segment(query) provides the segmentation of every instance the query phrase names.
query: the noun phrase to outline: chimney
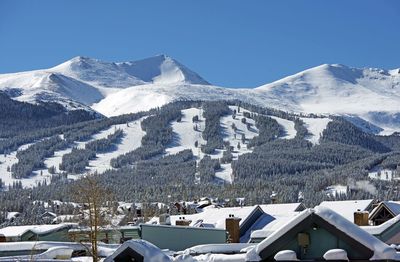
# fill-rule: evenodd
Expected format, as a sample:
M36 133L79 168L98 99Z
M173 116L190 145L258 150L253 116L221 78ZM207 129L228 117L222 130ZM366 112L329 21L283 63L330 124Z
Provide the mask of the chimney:
M354 224L358 225L359 226L368 226L369 224L369 215L368 211L362 211L359 209L355 212L354 213Z
M190 226L190 223L193 221L185 219L185 217L180 217L178 218L180 219L176 220L175 225L178 226Z
M229 242L232 243L239 243L240 241L240 230L239 223L241 219L236 217L232 214L231 215L230 213L228 218L226 218L226 231L228 232L229 236Z

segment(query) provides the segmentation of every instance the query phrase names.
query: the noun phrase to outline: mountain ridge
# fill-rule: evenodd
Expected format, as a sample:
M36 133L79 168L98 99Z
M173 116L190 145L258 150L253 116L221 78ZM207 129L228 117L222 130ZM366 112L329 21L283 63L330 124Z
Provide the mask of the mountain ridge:
M387 133L400 130L400 107L396 101L400 101L400 69L385 70L376 68L354 68L339 64L324 64L258 87L245 89L226 88L212 85L197 74L176 60L166 55L159 55L141 60L128 62L105 62L97 59L80 56L71 59L57 66L47 69L0 75L0 90L7 90L16 95L14 99L33 103L46 97L62 104L69 109L90 108L104 115L109 116L136 112L160 106L170 102L182 100L237 100L262 106L271 107L290 112L303 113L345 115L354 115L383 129ZM68 101L75 106L70 107Z

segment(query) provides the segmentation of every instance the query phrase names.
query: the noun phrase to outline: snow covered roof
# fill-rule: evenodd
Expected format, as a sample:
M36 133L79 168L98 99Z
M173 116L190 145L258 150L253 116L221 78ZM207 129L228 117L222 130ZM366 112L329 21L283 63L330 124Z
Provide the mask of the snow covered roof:
M264 212L273 216L277 215L281 216L282 215L290 215L294 212L302 211L306 208L305 207L303 203L284 203L280 204L272 204L260 205L261 208Z
M304 203L284 203L282 204L278 204L260 205L260 206L264 212L274 217L275 219L269 223L266 223L262 229L251 231L251 238L266 238L294 217L298 215L299 213L305 209Z
M249 256L260 255L261 252L277 240L283 236L290 230L312 215L315 215L332 225L343 233L350 237L369 249L374 253L370 260L390 259L394 259L396 255L396 251L392 248L375 237L371 235L356 225L330 209L323 206L318 206L313 209L307 209L303 211L297 216L293 218L280 228L256 246L252 252L249 252Z
M170 217L172 225L175 225L177 220L183 217L187 220L191 220L191 226L193 226L201 220L203 226L207 226L216 228L225 229L225 219L229 217L232 213L236 218L241 218L240 225L242 225L246 220L255 210L259 208L259 206L245 206L243 207L229 207L225 208L211 207L203 209L203 212L195 214L185 215L175 215Z
M400 215L397 215L397 216L389 220L382 224L375 226L361 226L362 230L363 229L372 235L379 235L381 234L391 227L399 222L400 222Z
M137 240L129 240L125 242L111 255L107 257L104 261L105 262L113 262L116 257L124 252L125 250L130 249L141 255L145 259L142 261L147 262L170 262L171 258L169 257L159 249L159 248L147 241L143 240L135 239Z
M293 212L292 215L282 216L275 216L275 220L267 224L266 225L266 226L259 230L256 230L251 233L251 239L260 238L265 238L267 237L279 229L294 217L298 215L299 215L300 212Z
M369 219L373 219L380 209L384 206L385 206L388 211L394 216L396 216L400 214L400 201L383 201L379 203L379 205L374 208L371 212L369 217L371 218Z
M370 208L374 201L373 199L369 199L367 200L356 200L334 201L324 201L319 205L325 207L326 207L336 212L337 213L341 214L341 216L352 222L354 222L354 212L359 211L366 211Z
M177 252L177 254L186 254L195 255L211 253L216 254L221 254L240 253L244 253L250 248L255 246L255 244L253 243L230 243L228 244L209 244L199 245L192 247L189 248L183 251Z
M21 215L20 214L19 212L6 212L6 219L9 220L13 219Z
M54 225L37 225L17 226L11 226L3 228L0 229L0 235L4 235L6 237L19 237L26 233L26 232L31 231L36 234L45 234L65 228L69 228L73 224L58 224Z

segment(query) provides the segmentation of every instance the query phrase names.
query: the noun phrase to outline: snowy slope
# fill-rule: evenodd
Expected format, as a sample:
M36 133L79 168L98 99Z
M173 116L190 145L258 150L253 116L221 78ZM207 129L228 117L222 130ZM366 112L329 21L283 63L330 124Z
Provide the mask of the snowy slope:
M14 93L14 99L34 103L37 101L48 101L59 102L64 105L69 109L83 108L88 110L91 105L101 100L111 94L119 91L124 88L153 83L162 84L197 84L206 85L210 84L198 75L175 60L165 55L158 56L134 62L124 62L118 63L106 62L86 57L76 57L52 68L18 73L0 74L0 90L3 90ZM75 106L68 106L69 102Z
M48 171L48 168L54 166L57 173L60 172L59 165L62 161L62 156L71 152L73 147L75 147L83 149L88 142L104 138L113 133L118 129L123 130L124 136L119 144L117 144L115 150L105 153L96 154L96 159L89 161L88 172L94 172L96 171L100 173L105 171L111 169L110 162L111 159L116 157L119 155L124 154L135 149L141 145L141 139L145 133L141 130L140 124L143 118L126 124L114 125L92 136L92 138L84 142L76 142L69 148L55 152L53 157L47 158L44 162L47 168L36 170L33 173L32 179L36 179L38 181L45 181L50 182L51 175ZM74 179L80 177L75 175L71 175L68 177ZM30 184L25 185L29 186Z
M229 100L236 99L244 101L253 101L248 99L246 95L249 91L248 89L231 89L207 85L175 84L149 84L147 85L137 86L124 89L114 94L110 95L98 103L93 105L93 108L99 112L107 116L112 116L144 110L161 106L167 103L180 100Z
M118 66L124 69L127 73L140 79L145 82L150 83L164 84L179 83L197 84L204 85L209 85L209 83L197 74L186 67L174 59L168 56L164 55L157 55L159 56L152 57L145 59L133 62L116 63Z
M191 149L193 153L199 161L202 158L203 154L201 153L200 146L206 144L206 142L202 137L201 129L202 131L204 128L204 120L196 124L194 123L192 122L192 118L197 115L201 118L202 113L201 109L197 108L191 108L182 110L182 118L180 122L174 121L171 125L173 129L174 134L174 140L166 149L166 154L175 154L186 149ZM198 128L198 132L194 130L195 124ZM198 147L195 147L195 141L198 141Z
M299 73L260 87L253 90L266 99L273 97L282 101L274 105L278 108L300 112L323 114L351 114L356 115L378 126L385 128L400 129L399 115L400 109L398 102L400 98L400 74L398 70L385 71L385 70L369 68L363 69L352 68L342 65L329 65L325 64Z
M207 143L202 137L202 132L204 129L204 120L202 117L202 110L199 108L191 108L189 109L182 110L182 118L180 122L175 121L171 124L174 134L174 140L166 149L166 154L175 154L186 149L191 149L198 163L205 155L199 147ZM229 143L233 148L232 154L233 156L233 161L236 161L240 155L253 152L252 150L247 148L248 142L259 134L253 119L246 118L246 123L250 123L250 128L248 129L246 124L242 123L241 119L244 118L244 113L251 113L251 112L241 107L239 111L237 106L229 106L231 113L220 118L220 123L222 130L223 140ZM282 127L286 132L280 139L291 139L295 137L296 131L294 128L294 123L295 122L272 116ZM221 164L221 169L217 170L215 175L219 179L227 183L234 183L234 178L232 174L232 168L231 163L227 164ZM224 150L217 149L215 153L208 155L213 159L218 159L222 157ZM200 117L200 121L196 123L192 123L192 118L196 115ZM237 112L235 118L233 118L233 113L235 109ZM195 141L198 141L199 145L195 148ZM245 138L244 144L242 140L242 134ZM193 130L196 125L197 127L197 131ZM237 128L234 130L233 125Z
M309 141L314 144L319 144L319 140L322 134L322 133L326 128L328 124L328 123L332 121L330 118L301 118L301 119L304 123L304 124L307 129L309 134L306 138Z
M297 132L295 129L295 125L293 121L288 120L273 116L269 116L274 119L278 122L279 126L280 124L283 128L285 133L283 137L280 138L287 139L292 139L296 136Z
M2 181L6 186L11 184L12 185L14 181L19 181L19 180L12 178L11 173L9 170L13 164L17 163L18 161L17 157L16 156L17 151L21 151L27 149L33 143L29 143L21 146L15 151L8 154L0 154L0 177ZM25 183L36 185L35 181L29 180Z
M44 160L45 168L35 170L29 178L17 179L12 178L11 172L7 171L8 167L11 167L13 164L18 162L16 155L17 151L24 150L29 147L32 143L23 145L15 151L8 154L0 154L0 178L5 185L12 185L13 182L20 181L22 182L23 187L32 187L37 186L39 182L42 183L45 181L50 184L52 174L48 172L48 167L54 167L56 173L60 172L59 165L61 164L63 155L70 153L73 147L84 148L87 143L99 139L105 138L119 129L123 130L124 136L116 146L115 150L105 153L98 154L96 159L89 161L89 165L87 168L89 172L103 172L111 168L110 163L111 159L135 149L141 145L141 140L145 133L141 128L140 124L143 119L142 118L127 124L114 125L93 135L89 140L82 142L75 142L69 147L63 150L55 151L53 156ZM79 175L68 175L68 178L75 179L79 178Z
M90 161L88 169L92 172L96 172L101 173L111 168L110 163L111 159L134 150L141 145L141 140L145 133L141 128L140 124L143 118L126 124L116 125L112 127L115 129L121 129L124 133L124 137L122 138L120 143L116 145L116 149L110 152L98 154L97 155L96 159Z
M109 96L93 106L94 109L108 116L132 112L159 106L172 101L181 100L218 100L235 99L259 105L277 108L285 111L320 114L353 115L382 129L383 135L400 129L400 107L398 103L400 96L400 74L398 70L362 69L351 68L341 65L322 65L254 89L233 89L207 85L182 84L178 83L170 84L148 84L125 89ZM287 133L289 137L294 134Z
M52 68L27 72L0 75L0 90L5 90L13 94L14 99L34 103L38 100L61 102L68 109L83 108L89 110L90 107L107 116L111 116L145 110L163 105L169 102L179 100L230 100L235 99L262 106L277 108L285 111L320 114L351 115L382 129L379 133L386 134L400 130L400 69L386 70L370 68L359 69L336 64L324 64L254 89L238 89L218 87L211 85L197 74L172 58L164 55L160 55L138 61L113 63L85 57L76 57Z

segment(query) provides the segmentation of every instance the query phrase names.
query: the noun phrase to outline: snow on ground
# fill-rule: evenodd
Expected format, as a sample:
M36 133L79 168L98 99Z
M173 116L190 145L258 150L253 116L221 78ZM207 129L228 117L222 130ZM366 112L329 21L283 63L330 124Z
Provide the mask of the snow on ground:
M11 184L11 185L16 181L22 181L23 185L24 186L31 185L31 184L35 185L35 183L32 179L28 179L25 181L12 178L11 173L11 172L6 170L12 166L12 165L18 162L18 160L16 156L17 152L17 151L21 151L27 149L33 143L29 143L21 146L15 151L8 154L0 154L0 177L2 181L6 186Z
M175 154L186 149L191 149L195 157L196 157L198 162L206 155L200 150L201 145L206 144L206 142L202 137L202 131L204 128L205 123L202 117L202 112L200 108L191 108L182 110L182 118L180 122L175 121L171 124L174 134L174 140L166 149L166 154ZM222 129L224 142L225 141L229 142L232 147L233 145L233 160L237 160L240 155L253 152L247 148L248 141L249 141L259 134L253 119L246 118L246 123L241 123L245 112L250 113L252 112L242 108L239 110L237 106L229 106L232 112L229 115L221 117L220 122ZM293 139L296 135L296 131L294 127L294 123L295 122L276 117L271 117L274 119L283 127L286 133L280 138L285 139ZM224 182L231 183L233 182L232 170L231 164L221 164L221 169L216 172L216 177ZM215 153L209 156L213 159L218 159L222 157L224 150L217 149ZM192 123L192 119L195 115L199 116L200 121L196 123ZM240 111L241 112L236 112L235 118L233 118L233 110ZM242 134L245 138L245 143L242 142ZM198 147L195 147L195 141L198 141ZM250 128L247 128L247 123L250 123ZM195 127L197 127L197 131L195 131ZM236 130L234 130L233 125L234 125Z
M232 114L225 116L220 119L221 127L223 128L224 136L224 141L229 141L230 145L235 147L233 154L235 159L242 154L251 152L251 150L248 150L246 144L247 146L248 141L252 139L256 136L258 136L258 130L255 125L255 120L248 118L246 118L246 123L248 123L252 126L248 129L246 124L242 123L243 113L246 112L251 112L242 108L241 107L240 112L236 112L236 116L233 120ZM245 145L242 144L242 135L244 135L246 139ZM238 107L234 106L228 106L233 111L238 109ZM233 123L237 127L236 132L232 127ZM238 143L240 143L240 149L237 148Z
M315 144L319 144L319 140L322 134L322 133L326 128L328 123L332 121L332 119L328 118L302 118L300 119L304 122L305 126L310 134L310 135L306 137L306 139L315 145Z
M141 119L131 122L127 124L122 124L114 126L115 129L123 129L124 135L120 143L117 145L115 150L107 153L97 154L97 158L90 161L88 169L92 172L96 171L99 173L106 171L107 169L111 169L110 163L111 159L136 149L141 146L141 140L145 133L141 128L141 121L145 118L141 118Z
M246 123L252 124L248 130L247 124L242 123L243 113L248 111L242 108L241 107L240 112L236 112L236 116L234 120L233 115L234 110L238 111L238 106L229 106L229 107L233 113L225 116L221 117L220 122L223 132L224 141L231 143L229 144L235 148L232 153L233 157L233 160L237 160L239 156L243 154L253 152L247 148L248 141L258 135L258 130L255 126L255 121L252 119L246 117ZM231 164L221 164L221 169L215 173L216 177L226 182L231 183L233 182L232 168ZM213 158L221 158L224 150L218 150L216 154L210 156ZM245 145L242 142L242 135L244 135L246 139ZM236 131L232 128L233 123L235 125ZM240 148L237 147L240 143Z
M60 172L59 165L62 161L62 157L63 155L71 152L73 147L77 147L77 148L81 149L85 148L85 145L90 142L99 139L105 138L109 135L115 132L115 126L112 126L107 129L101 131L92 136L90 140L82 142L74 142L72 146L66 149L61 150L54 152L53 156L44 160L44 165L45 163L46 168L33 171L33 175L29 179L33 179L32 183L25 186L30 187L36 186L40 182L45 182L50 183L52 175L48 171L48 167L55 166L56 172ZM68 175L68 178L75 179L79 177L75 175ZM25 179L22 179L23 186Z
M206 144L206 141L202 137L202 132L201 132L204 128L204 119L202 119L202 110L198 108L190 108L188 109L182 110L182 118L180 122L174 121L171 125L173 129L174 135L174 139L173 143L169 145L166 149L167 154L175 154L183 150L187 149L191 149L194 155L198 158L202 158L203 155L200 149L200 146ZM192 118L197 115L201 120L199 122L195 123L192 122ZM198 147L195 147L195 141L198 141ZM193 130L197 125L198 131Z
M268 116L274 119L278 122L278 124L284 128L285 135L279 138L286 139L292 139L296 136L297 132L295 128L295 126L294 122L289 120L273 116Z
M133 150L141 145L141 139L144 134L140 126L141 119L140 119L127 124L114 125L92 136L90 140L83 142L76 142L70 147L59 151L55 151L53 156L44 160L46 168L33 171L32 177L21 179L13 179L10 172L6 169L19 161L16 157L17 150L6 155L0 155L0 177L5 185L11 184L15 181L21 181L24 188L25 187L32 187L37 186L39 182L42 183L46 180L46 183L50 183L52 175L48 172L48 168L54 166L57 173L60 172L59 167L62 161L62 156L71 152L73 147L84 148L87 143L95 140L104 138L113 133L118 129L122 129L125 134L120 143L116 147L114 151L102 154L97 154L97 158L89 162L89 170L92 171L103 172L111 167L110 164L110 160L115 157ZM32 144L27 144L18 148L18 150L24 150ZM80 176L74 175L67 176L72 179L76 179Z
M347 186L341 185L333 185L325 188L324 192L325 192L327 196L334 198L339 197L341 195L346 195L347 193Z
M142 136L145 134L141 129L140 124L142 119L137 120L126 124L114 125L92 136L90 140L83 142L75 142L74 145L66 149L55 152L53 157L47 158L44 162L47 168L33 171L35 177L36 177L37 182L46 180L49 184L51 176L48 171L49 167L53 166L56 168L56 172L60 172L59 168L59 164L61 164L63 155L71 152L73 147L76 147L81 149L85 148L86 144L92 141L104 138L113 133L118 129L122 129L125 134L120 143L114 151L101 154L97 154L97 158L93 160L89 161L89 171L94 172L94 171L101 172L111 168L110 164L110 160L115 157L133 150L140 146ZM69 175L68 177L72 179L80 178L76 175Z

